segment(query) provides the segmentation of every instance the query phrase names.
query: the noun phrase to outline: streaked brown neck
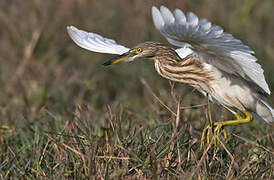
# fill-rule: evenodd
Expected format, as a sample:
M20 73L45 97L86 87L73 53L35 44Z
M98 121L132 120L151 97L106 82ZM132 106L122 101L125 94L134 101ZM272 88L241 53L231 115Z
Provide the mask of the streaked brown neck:
M155 56L154 58L156 71L163 77L173 81L189 84L195 87L201 88L205 90L209 90L210 84L210 83L213 79L209 72L205 70L204 69L202 63L191 55L187 56L186 58L182 59L176 54L175 55L170 52L166 52L170 54ZM176 53L175 50L174 53Z

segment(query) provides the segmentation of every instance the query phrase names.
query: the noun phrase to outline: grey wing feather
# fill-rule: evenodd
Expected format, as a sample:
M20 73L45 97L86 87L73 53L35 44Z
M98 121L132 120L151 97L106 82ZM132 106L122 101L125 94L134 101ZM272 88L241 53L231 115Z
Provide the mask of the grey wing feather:
M69 26L68 25L67 30L72 40L79 46L85 49L92 51L101 53L114 54L122 54L128 51L130 49L118 44L114 41L114 40L106 38L103 37L97 34L80 30L73 26Z
M179 47L189 47L198 54L200 60L208 63L228 73L240 76L245 79L256 84L269 95L270 91L265 79L263 72L264 72L259 63L256 63L257 59L254 55L253 57L254 52L249 47L245 45L239 40L233 37L231 34L224 32L220 26L213 25L206 19L199 19L194 13L190 12L185 15L181 10L177 9L173 13L167 8L161 5L160 10L155 7L152 7L152 15L155 26L164 37L172 44Z

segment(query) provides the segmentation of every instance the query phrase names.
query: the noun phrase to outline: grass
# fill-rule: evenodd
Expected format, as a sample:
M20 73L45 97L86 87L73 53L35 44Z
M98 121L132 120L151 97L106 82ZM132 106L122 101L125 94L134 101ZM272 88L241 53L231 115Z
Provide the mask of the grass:
M241 39L255 50L260 63L264 67L266 78L272 90L274 89L274 78L273 70L274 48L272 32L274 27L271 17L273 2L269 0L262 3L259 0L215 3L210 1L149 1L89 1L31 1L25 2L12 0L0 2L0 29L0 150L0 179L78 179L82 178L101 179L274 179L274 142L273 127L256 121L246 125L227 128L229 136L227 140L223 139L216 149L212 147L200 149L201 132L208 122L208 100L192 89L184 85L172 83L159 77L150 62L143 61L104 68L100 64L112 56L90 53L77 47L69 38L66 32L66 26L72 24L87 30L98 32L128 46L132 46L141 41L152 40L165 42L153 26L150 14L150 6L163 4L171 8L179 7L187 11L193 11L201 17L206 17ZM233 118L231 114L220 107L210 104L212 120L223 120ZM273 104L273 94L268 99Z

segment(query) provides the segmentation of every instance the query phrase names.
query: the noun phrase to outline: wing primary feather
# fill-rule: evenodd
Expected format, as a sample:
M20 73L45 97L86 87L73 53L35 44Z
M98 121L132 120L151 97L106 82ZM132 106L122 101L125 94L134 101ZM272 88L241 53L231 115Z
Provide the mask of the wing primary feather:
M199 21L197 16L193 13L192 12L188 12L187 15L187 21L190 26L193 27L197 26Z
M160 11L162 15L163 19L165 23L166 24L170 24L174 23L175 19L172 13L169 9L164 6L161 6L160 9Z
M162 29L165 23L160 11L154 6L152 8L152 16L155 27L161 32L162 32Z
M154 23L158 31L172 44L179 47L188 47L198 54L200 60L209 63L217 68L221 70L241 77L256 84L270 95L270 91L264 77L263 71L260 65L256 63L257 59L254 55L253 57L254 52L240 40L235 38L230 34L225 32L220 26L214 25L207 19L199 19L194 13L190 12L185 15L183 11L175 9L172 15L171 11L162 5L159 10L155 7L152 8L152 15Z
M185 24L186 22L186 18L183 12L179 9L175 9L174 14L175 18L175 22L179 24Z

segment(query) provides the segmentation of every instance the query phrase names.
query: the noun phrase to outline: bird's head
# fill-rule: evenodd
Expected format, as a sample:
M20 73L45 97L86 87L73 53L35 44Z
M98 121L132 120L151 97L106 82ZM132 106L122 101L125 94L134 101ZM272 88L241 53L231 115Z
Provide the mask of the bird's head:
M116 56L105 62L103 65L106 66L124 61L133 61L137 59L144 58L152 59L156 56L158 51L161 46L164 46L160 43L152 42L144 42L146 43L141 43L131 49L127 52L123 54Z

